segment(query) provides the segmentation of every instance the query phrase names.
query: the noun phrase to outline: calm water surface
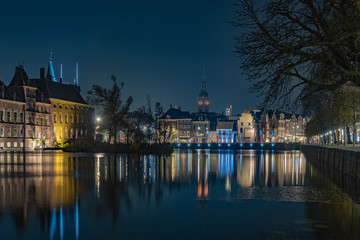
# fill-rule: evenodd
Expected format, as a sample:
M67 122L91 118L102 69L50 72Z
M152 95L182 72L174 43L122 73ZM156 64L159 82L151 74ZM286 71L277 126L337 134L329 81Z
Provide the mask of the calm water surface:
M270 152L242 151L234 152L226 150L217 152L201 151L175 151L170 157L120 155L51 153L35 154L0 154L0 239L222 239L226 238L239 239L273 239L286 238L309 239L360 239L360 208L358 194L350 192L345 193L324 176L298 151Z

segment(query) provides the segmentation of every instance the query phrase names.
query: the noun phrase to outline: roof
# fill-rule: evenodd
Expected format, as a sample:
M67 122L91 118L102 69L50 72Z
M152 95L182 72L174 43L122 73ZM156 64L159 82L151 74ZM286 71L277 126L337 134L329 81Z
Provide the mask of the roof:
M195 115L192 120L193 121L210 121L210 120L207 116L207 114L202 114L203 113L199 114L195 114Z
M29 84L28 81L29 79L25 71L22 66L16 66L15 71L15 73L9 85L10 86L25 86Z
M80 89L78 86L65 84L60 83L48 80L46 80L46 82L48 93L48 97L62 100L80 103L85 104L87 104L80 94Z
M160 117L160 119L191 119L194 117L188 112L182 111L179 109L174 108L170 108L169 110Z

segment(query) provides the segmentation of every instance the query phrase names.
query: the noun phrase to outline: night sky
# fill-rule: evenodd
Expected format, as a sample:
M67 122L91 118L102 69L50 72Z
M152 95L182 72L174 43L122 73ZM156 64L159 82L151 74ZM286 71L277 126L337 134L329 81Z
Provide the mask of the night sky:
M233 0L151 0L108 1L103 1L7 1L2 2L0 10L0 80L8 84L13 76L15 66L24 61L24 67L30 78L39 78L39 67L48 67L49 52L53 52L53 60L56 77L59 77L60 62L63 64L63 78L65 82L73 82L75 75L75 63L79 61L79 82L84 98L93 84L100 84L105 87L110 87L112 83L110 78L112 74L125 83L123 94L134 96L133 109L146 104L146 95L149 94L153 105L159 100L167 111L170 104L181 106L183 110L197 111L196 98L201 86L202 69L205 64L209 93L211 101L211 111L224 112L226 107L233 105L233 113L241 113L246 106L257 107L262 101L253 94L248 93L249 84L241 74L240 61L234 52L234 37L240 31L228 22L234 17Z

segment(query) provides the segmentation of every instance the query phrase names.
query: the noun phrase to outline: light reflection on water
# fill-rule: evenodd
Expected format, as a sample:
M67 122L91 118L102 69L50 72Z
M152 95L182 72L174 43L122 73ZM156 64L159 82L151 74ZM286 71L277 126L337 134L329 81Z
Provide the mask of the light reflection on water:
M212 152L210 151L176 151L169 157L149 155L144 156L112 155L98 154L94 155L61 153L25 154L0 154L0 229L8 229L0 232L0 239L19 237L45 239L60 239L97 238L110 239L119 237L128 238L164 238L174 232L180 232L174 238L217 238L227 236L250 238L287 238L291 237L308 238L359 238L359 230L356 226L360 223L360 206L312 166L299 151L282 152L243 150L235 153L229 150Z

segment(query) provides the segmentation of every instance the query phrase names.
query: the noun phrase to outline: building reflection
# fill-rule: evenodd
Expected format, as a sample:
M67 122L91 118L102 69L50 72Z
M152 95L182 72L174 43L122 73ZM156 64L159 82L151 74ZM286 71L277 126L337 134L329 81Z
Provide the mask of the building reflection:
M182 151L175 151L170 156L109 154L81 155L61 153L51 154L0 154L0 218L5 213L11 213L18 232L24 231L26 224L36 219L41 222L41 231L53 239L78 238L81 232L80 221L101 220L110 217L113 223L121 222L124 213L128 213L143 205L149 206L153 203L158 204L166 200L173 190L187 187L200 203L201 208L206 204L207 200L220 196L233 197L241 193L240 199L257 197L254 190L263 189L266 193L267 188L284 189L284 193L276 192L276 198L285 201L291 200L306 201L312 199L305 190L307 186L324 187L324 182L320 181L319 175L306 161L303 155L298 151L287 151L283 152L244 150L237 152L226 150L217 151L201 150L192 151L188 150ZM334 205L327 211L341 215L339 209ZM358 218L360 211L358 205L353 205L355 210ZM287 188L288 186L306 186L303 188ZM309 204L308 208L315 207ZM332 190L335 186L329 186Z
M48 232L50 240L57 233L62 239L64 231L64 221L71 222L75 227L77 237L78 235L78 222L79 214L78 209L79 205L78 201L78 197L85 189L76 177L78 169L78 159L70 154L61 153L55 154L34 154L6 153L0 155L0 212L12 211L15 225L17 231L23 231L26 223L39 216L42 230Z

